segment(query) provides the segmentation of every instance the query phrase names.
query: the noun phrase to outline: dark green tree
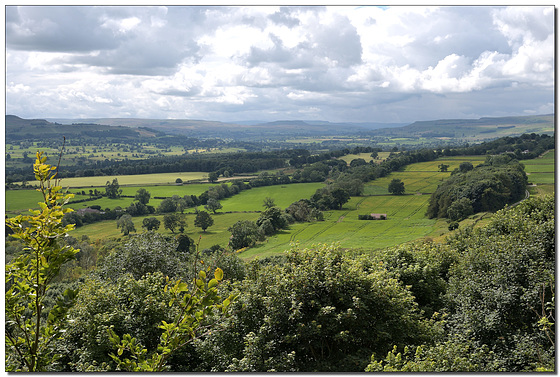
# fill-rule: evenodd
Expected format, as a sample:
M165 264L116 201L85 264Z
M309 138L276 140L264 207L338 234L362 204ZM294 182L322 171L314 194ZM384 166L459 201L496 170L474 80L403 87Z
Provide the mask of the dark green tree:
M158 214L159 213L166 213L175 212L177 209L177 203L171 198L165 198L160 204L157 209Z
M122 188L121 190L117 178L114 178L112 182L108 181L107 180L105 189L107 197L113 199L119 198L122 193Z
M453 202L448 208L447 212L447 216L450 220L455 221L460 221L464 219L473 214L473 207L471 202L468 198L464 197L460 199Z
M348 192L348 191L345 190L337 187L337 188L333 189L330 194L334 198L334 202L333 204L338 208L336 209L341 209L344 204L350 200L350 196Z
M438 164L438 168L440 172L447 172L449 167L449 165L441 163L439 166Z
M263 206L267 209L274 207L275 205L274 199L270 197L266 197L263 201Z
M238 294L232 317L221 324L224 331L214 333L199 345L202 370L246 372L264 372L273 370L279 372L342 372L363 371L369 361L372 353L383 354L390 350L392 343L402 346L420 344L431 336L430 323L421 317L410 292L378 263L373 263L366 258L353 259L347 253L333 246L322 245L310 250L293 249L287 255L286 262L278 264L262 264L256 261L249 266L246 279L238 284L233 294Z
M138 189L135 196L135 200L145 205L147 205L149 202L151 195L145 188L141 188L139 189Z
M264 240L264 235L259 228L254 222L247 220L241 220L233 224L228 230L231 234L230 240L228 245L230 246L232 250L237 250L248 247L254 246L256 242Z
M218 174L215 172L210 172L208 175L208 181L211 183L213 183L217 181L218 179Z
M214 221L210 214L209 214L205 211L199 211L196 216L194 223L195 226L202 228L203 232L206 232L206 229L213 225Z
M160 220L159 220L155 217L146 217L148 218L144 218L143 221L142 227L146 229L148 231L154 230L158 230L160 226Z
M405 193L405 189L404 182L403 182L399 179L394 178L390 183L388 187L388 191L390 194L397 195L401 195Z
M182 233L187 225L184 216L178 213L167 213L169 214L165 214L163 218L163 222L164 228L170 230L173 234L177 228Z
M256 226L260 227L264 221L269 220L275 231L286 228L288 224L284 216L283 215L282 210L278 207L272 207L262 212L256 222Z

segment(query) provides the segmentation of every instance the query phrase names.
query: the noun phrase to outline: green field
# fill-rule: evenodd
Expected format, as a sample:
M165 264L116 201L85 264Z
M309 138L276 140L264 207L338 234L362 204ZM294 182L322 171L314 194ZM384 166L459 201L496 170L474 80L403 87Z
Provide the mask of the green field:
M344 160L349 165L352 160L361 158L363 159L367 162L374 161L378 163L382 162L384 160L389 156L390 152L379 152L378 154L378 158L374 160L371 156L371 153L370 153L348 154L339 158L339 159Z
M295 224L291 226L289 231L285 231L271 237L265 242L243 252L241 256L248 259L258 256L265 256L288 250L292 242L296 242L305 248L317 243L326 243L339 242L342 247L371 249L383 248L396 245L427 236L435 230L436 220L426 219L424 215L429 198L425 195L408 195L398 196L386 195L388 196L355 197L340 210L325 212L325 221ZM387 220L376 220L370 221L358 220L358 215L369 213L387 213Z
M140 186L162 184L162 185L171 184L175 184L176 178L181 178L183 182L203 180L208 178L208 173L202 172L179 172L175 173L160 173L154 174L132 175L106 176L83 177L67 178L63 179L62 182L63 187L78 188L104 187L107 181L111 181L115 178L117 178L120 185L133 185ZM38 185L37 181L30 181L29 185Z
M239 194L221 201L223 207L221 211L259 211L264 210L263 206L263 202L266 197L273 198L276 205L283 209L288 207L292 203L301 199L309 199L315 192L319 188L324 187L323 183L297 183L293 184L259 187L244 191Z
M151 195L149 205L158 207L162 199L155 199L155 197L169 197L176 195L182 197L186 195L194 195L198 196L214 185L212 184L187 184L183 185L136 186L122 187L122 195L134 196L139 188L145 188ZM42 195L34 189L27 189L25 190L7 190L5 193L6 197L6 213L9 215L14 215L30 208L39 208L37 203L42 200ZM70 203L67 205L75 210L97 205L104 209L109 208L113 209L118 206L122 208L127 208L135 199L122 197L118 199L111 199L104 197L99 199L77 203ZM89 189L80 190L76 189L70 189L69 192L75 194L73 200L79 200L89 198ZM85 195L77 195L83 191L87 194ZM100 191L104 192L104 188L101 186Z
M39 207L38 202L43 201L43 197L41 193L35 190L25 189L27 190L5 190L5 208L6 214L11 215L15 215L23 212L27 213L27 209L38 209Z
M532 183L538 185L554 185L555 181L555 150L550 150L542 156L535 159L525 160L521 160L521 163L525 166L525 170L528 176L528 180Z
M225 214L223 213L212 216L214 220L214 225L209 228L203 233L201 229L194 226L195 213L186 213L185 217L187 221L187 227L184 233L197 242L200 240L199 246L200 250L210 247L217 244L226 246L229 240L231 234L226 230L239 220L246 220L255 221L259 215L258 213L241 213ZM107 220L96 223L90 224L77 228L71 232L72 237L80 237L87 234L91 239L104 239L121 236L121 232L116 226L116 221ZM142 223L144 217L134 217L133 220L137 233L143 232ZM169 231L163 228L163 215L147 216L150 217L156 217L162 223L158 231L163 234L170 235L174 235Z

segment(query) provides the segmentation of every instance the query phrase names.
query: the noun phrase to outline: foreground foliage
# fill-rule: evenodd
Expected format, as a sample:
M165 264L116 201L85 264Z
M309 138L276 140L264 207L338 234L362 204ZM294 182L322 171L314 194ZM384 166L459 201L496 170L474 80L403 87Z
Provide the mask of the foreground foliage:
M38 190L42 193L44 201L39 203L41 210L31 211L31 215L21 215L6 220L6 224L13 232L12 236L22 241L25 251L6 265L6 287L5 311L6 371L46 371L59 356L52 351L53 341L62 333L65 314L68 308L68 302L72 299L74 292L69 291L49 310L44 307L52 283L65 263L73 259L78 251L62 241L74 225L63 225L62 221L64 214L72 210L63 207L73 195L65 195L56 177L56 167L46 164L46 158L38 151L34 167L35 178L41 183Z
M202 361L199 366L200 370L248 372L253 371L363 371L372 352L385 352L389 344L420 344L432 338L432 323L422 317L411 293L380 264L368 258L354 258L335 245L329 246L324 245L311 249L299 250L295 248L288 253L284 264L262 264L257 261L250 264L247 278L231 288L238 298L233 307L233 315L222 323L224 331L212 334L197 345Z
M444 310L446 314L445 335L434 347L427 345L413 349L393 349L384 359L378 360L373 356L367 371L413 371L434 372L439 371L516 372L542 370L554 371L555 349L554 299L555 295L555 240L554 197L532 198L511 209L500 210L486 227L475 229L469 228L459 232L447 242L447 246L458 257L448 270L449 275Z

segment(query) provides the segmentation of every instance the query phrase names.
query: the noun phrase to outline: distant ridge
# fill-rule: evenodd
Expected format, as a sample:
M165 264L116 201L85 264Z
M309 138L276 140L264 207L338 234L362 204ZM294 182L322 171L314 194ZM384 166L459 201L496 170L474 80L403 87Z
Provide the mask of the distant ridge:
M372 135L394 137L459 138L480 140L494 138L511 135L519 135L525 133L539 133L554 134L554 114L546 114L544 115L522 116L492 117L485 117L477 119L445 119L426 121L417 121L409 125L398 128L388 128L372 131Z
M411 124L365 122L361 123L300 120L282 120L260 123L256 121L232 123L205 120L183 119L98 118L80 119L24 119L14 115L6 115L6 139L25 139L58 137L62 134L89 137L95 137L96 132L118 138L137 138L170 135L177 135L198 138L213 138L243 140L269 140L297 137L310 137L356 135L385 137L458 139L468 141L479 141L506 136L513 136L525 133L554 133L554 114L543 115L495 117L485 117L477 119L445 119L425 121L417 121Z

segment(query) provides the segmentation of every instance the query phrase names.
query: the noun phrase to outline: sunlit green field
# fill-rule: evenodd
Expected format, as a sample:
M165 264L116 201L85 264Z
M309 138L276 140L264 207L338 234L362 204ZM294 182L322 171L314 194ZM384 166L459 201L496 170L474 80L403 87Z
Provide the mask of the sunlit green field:
M43 197L41 193L35 190L25 189L27 190L5 190L5 210L8 215L13 215L24 212L27 213L27 209L38 209L39 207L38 202L43 201Z
M371 156L371 153L350 154L341 157L338 159L344 160L349 165L352 160L361 158L365 160L367 162L371 161L375 161L379 163L386 159L389 156L390 152L379 152L378 154L378 158L374 160Z
M415 172L404 172L394 172L385 177L369 182L364 186L364 195L381 195L388 194L388 186L392 179L400 179L405 184L405 193L433 193L439 184L450 176L451 172L431 172L427 171Z
M140 186L160 184L174 184L177 178L181 179L185 182L207 179L209 173L201 172L179 172L175 173L163 173L136 175L102 176L66 178L61 181L63 187L77 188L104 187L107 181L111 182L116 177L120 185L136 185ZM30 181L29 185L38 185L37 181Z
M529 182L539 185L546 184L550 185L554 185L555 181L555 150L550 150L541 157L534 159L526 160L522 160L521 163L525 166L525 170L528 176Z
M267 242L260 244L256 247L242 252L241 257L249 259L256 256L265 256L288 250L292 242L296 242L305 248L317 243L326 243L339 242L344 248L362 248L369 249L383 248L396 245L426 236L433 232L436 221L425 218L425 210L430 196L411 195L395 196L388 196L362 197L355 197L340 210L325 212L325 221L295 224L291 226L289 231L282 232L269 238ZM378 213L387 214L387 220L358 220L358 214Z
M187 226L185 233L196 242L200 241L199 248L201 250L217 244L225 246L228 243L231 233L226 230L239 220L246 220L255 221L259 215L258 213L242 213L224 214L224 213L213 215L214 225L209 227L205 233L199 228L194 226L195 215L191 209L190 213L186 213ZM78 238L82 235L87 235L92 239L105 239L113 237L118 237L122 235L119 229L117 229L115 220L108 220L79 227L72 231L71 235ZM133 221L137 233L143 233L142 222L145 217L133 217ZM163 215L147 216L148 217L155 217L159 219L161 223L158 232L168 235L173 235L171 232L163 227Z
M323 183L297 183L293 184L258 187L243 191L239 194L220 201L223 207L222 211L259 211L264 210L263 202L266 197L272 198L277 206L283 209L288 207L292 203L301 199L309 199L315 192L319 188L324 187Z

